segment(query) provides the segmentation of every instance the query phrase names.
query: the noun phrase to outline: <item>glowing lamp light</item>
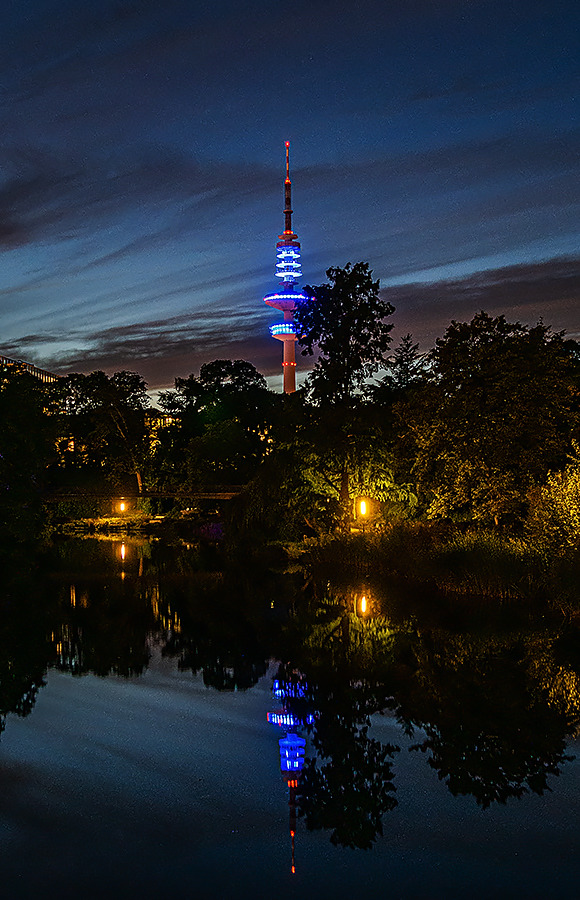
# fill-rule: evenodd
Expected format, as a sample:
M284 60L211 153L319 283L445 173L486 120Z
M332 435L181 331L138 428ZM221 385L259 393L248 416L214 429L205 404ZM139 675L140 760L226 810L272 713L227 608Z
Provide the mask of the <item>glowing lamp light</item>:
M125 560L126 556L126 547L124 543L122 545L121 543L120 553L121 559L124 560Z
M125 512L126 508L126 506L125 502L120 502L119 507L120 512Z
M355 616L362 618L365 618L374 615L373 608L373 594L363 587L360 592L355 592L351 595L352 599L352 608Z
M359 511L361 516L363 516L367 515L368 507L367 508L367 503L365 500L361 500L359 506Z
M270 329L271 333L273 336L281 334L296 334L296 326L292 323L286 322L271 326Z

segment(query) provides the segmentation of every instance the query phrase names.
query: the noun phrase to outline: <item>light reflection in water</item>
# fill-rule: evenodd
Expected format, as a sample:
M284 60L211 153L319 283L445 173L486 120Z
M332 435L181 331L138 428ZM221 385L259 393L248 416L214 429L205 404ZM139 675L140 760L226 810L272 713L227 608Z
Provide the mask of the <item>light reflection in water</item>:
M282 740L308 732L308 759L301 770L302 754L286 770L293 842L296 805L307 828L335 829L337 843L369 847L379 832L380 817L390 809L390 754L367 731L367 716L391 708L417 739L416 745L451 793L471 795L481 807L549 789L565 762L566 739L580 718L579 662L551 626L483 633L449 629L440 619L403 618L385 593L386 587L369 579L328 599L297 602L291 625L297 635L285 644L283 624L277 633L276 650L287 652L287 664L274 685L277 707L267 720L288 732ZM101 546L106 578L79 575L75 586L67 577L59 588L59 623L49 621L53 659L63 671L135 675L148 667L146 639L153 630L164 642L171 630L182 634L175 646L193 672L203 672L206 685L234 683L239 673L229 656L232 644L249 654L256 652L251 644L262 625L258 603L250 626L246 615L235 616L245 605L224 606L221 594L206 587L198 596L183 590L169 557L157 557L130 540L116 541L114 558L109 545ZM357 791L370 783L378 789L373 808L363 821L355 804L345 807L345 790L351 780ZM336 823L327 817L320 826L320 810L338 809ZM270 622L270 594L264 599L263 620ZM118 585L120 562L126 565L125 586ZM34 696L23 680L22 696ZM270 649L265 637L259 651ZM76 559L73 572L82 572ZM137 579L137 561L143 577ZM352 820L344 825L346 811ZM5 712L13 710L6 700Z

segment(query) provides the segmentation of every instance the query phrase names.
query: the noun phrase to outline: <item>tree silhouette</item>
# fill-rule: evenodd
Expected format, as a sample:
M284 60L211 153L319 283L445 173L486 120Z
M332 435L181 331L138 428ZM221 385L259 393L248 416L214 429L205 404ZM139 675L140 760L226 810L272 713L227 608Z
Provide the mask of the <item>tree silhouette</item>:
M529 792L540 794L549 789L547 777L559 775L561 764L569 758L565 754L567 739L574 726L572 717L551 701L548 691L537 683L532 659L537 650L532 642L529 647L518 638L510 640L467 641L444 632L431 632L418 636L413 649L419 667L410 679L408 675L395 692L398 716L410 735L421 728L427 736L412 747L427 754L429 764L454 795L469 794L485 809L495 802L505 803L509 798L518 798Z
M312 395L316 402L348 405L367 379L383 365L393 325L384 320L394 312L394 308L379 296L379 281L373 281L372 272L367 263L360 262L353 265L349 263L343 268L331 267L326 272L329 282L315 287L306 286L304 292L309 299L298 302L295 315L302 354L312 355L316 349L320 355L309 378Z
M529 489L544 480L549 470L561 468L570 449L570 440L579 421L580 395L576 382L577 363L568 343L541 323L532 328L507 322L503 316L493 318L482 311L469 323L452 322L429 356L429 380L404 403L399 406L397 431L401 434L400 452L409 459L411 471L430 500L427 512L430 517L451 516L495 525L523 517Z

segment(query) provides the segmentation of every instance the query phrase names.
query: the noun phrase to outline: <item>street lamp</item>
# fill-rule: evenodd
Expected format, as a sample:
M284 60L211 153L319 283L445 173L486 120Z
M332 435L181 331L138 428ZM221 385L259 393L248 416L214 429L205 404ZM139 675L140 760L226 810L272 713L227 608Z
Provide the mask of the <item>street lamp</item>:
M353 607L354 615L360 618L366 618L371 612L372 596L364 587L361 592L355 592L353 595Z
M360 521L363 533L365 529L365 521L368 517L370 510L370 505L367 499L361 498L357 501L358 510L357 517Z

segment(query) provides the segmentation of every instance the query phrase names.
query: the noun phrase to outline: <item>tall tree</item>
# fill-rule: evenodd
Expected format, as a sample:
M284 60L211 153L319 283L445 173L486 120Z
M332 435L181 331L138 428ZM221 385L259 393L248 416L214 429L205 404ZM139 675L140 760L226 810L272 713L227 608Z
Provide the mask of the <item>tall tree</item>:
M369 394L375 405L382 427L392 433L392 409L394 404L401 401L411 392L420 386L428 371L428 364L425 354L419 353L419 343L413 343L412 335L408 332L400 339L399 343L387 360L385 365L386 373L379 383L371 387Z
M419 351L419 343L413 343L412 335L408 332L401 339L398 345L388 360L387 371L387 376L393 388L398 391L404 391L419 380L425 371L425 362Z
M309 394L315 405L307 439L315 451L310 457L321 478L329 487L336 486L343 521L347 522L352 512L353 491L360 490L360 480L356 476L359 461L369 456L368 428L361 428L359 409L364 385L385 363L392 325L385 320L394 312L393 306L379 296L379 281L372 278L372 272L367 263L360 262L343 268L332 267L327 270L328 283L304 289L308 299L298 303L295 315L300 344L304 355L320 354L308 379Z
M329 282L318 286L304 288L308 299L298 303L295 313L300 346L304 355L313 355L316 349L319 356L309 379L313 399L319 403L349 404L368 378L374 375L385 362L385 357L391 338L392 323L384 321L394 312L394 308L379 296L379 281L372 278L372 272L367 263L359 262L352 266L349 262L344 268L332 267L326 271Z
M430 355L429 382L397 410L405 450L413 461L413 473L429 498L428 515L473 519L489 524L522 517L530 488L544 481L549 470L563 467L579 422L580 397L576 380L577 365L566 341L541 323L532 328L481 312L469 323L452 322Z
M144 381L138 373L123 371L108 376L101 370L88 375L72 374L62 379L54 386L54 392L61 414L61 425L65 449L63 455L65 463L96 470L109 479L121 483L128 474L135 477L140 493L143 486L142 470L150 445L145 415L149 402Z
M185 378L177 378L175 382L175 390L164 392L160 395L160 405L169 413L177 417L185 428L195 434L202 434L204 425L234 418L241 419L256 419L259 415L268 395L266 380L251 363L243 360L225 360L219 359L201 366L199 376L192 374Z
M0 538L5 537L21 539L32 538L42 525L42 491L45 486L48 466L54 457L53 419L45 413L48 403L46 387L30 374L13 370L0 372L0 421L2 425L0 433Z
M244 484L254 473L256 467L269 450L269 430L279 397L268 391L265 379L250 362L242 360L218 360L202 365L199 375L192 374L186 379L176 379L175 390L164 392L160 395L160 406L175 418L175 425L163 431L156 453L156 464L164 485L176 477L189 484Z

